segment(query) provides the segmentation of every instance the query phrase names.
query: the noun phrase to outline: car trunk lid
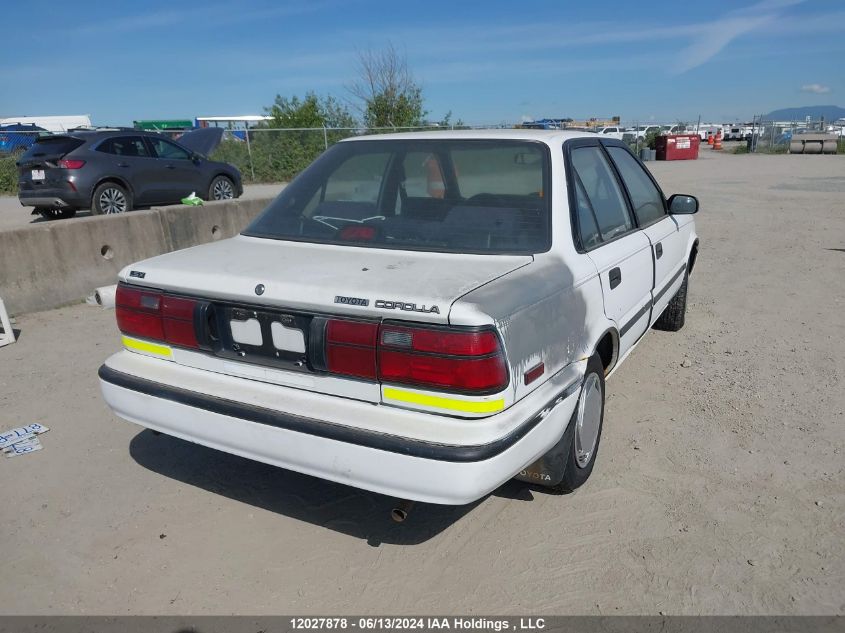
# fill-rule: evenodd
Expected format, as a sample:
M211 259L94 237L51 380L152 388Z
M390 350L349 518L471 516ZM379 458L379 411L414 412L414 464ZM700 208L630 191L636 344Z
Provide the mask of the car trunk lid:
M337 314L365 318L398 318L446 324L450 306L458 298L481 285L533 261L531 255L472 255L406 251L304 243L239 236L232 239L178 251L134 264L120 274L124 281L158 288L169 291L239 303L308 312Z
M16 164L19 171L19 189L23 191L37 190L43 188L53 188L62 184L66 178L66 171L58 166L58 162L79 147L84 144L84 140L70 136L57 136L41 137L23 154Z

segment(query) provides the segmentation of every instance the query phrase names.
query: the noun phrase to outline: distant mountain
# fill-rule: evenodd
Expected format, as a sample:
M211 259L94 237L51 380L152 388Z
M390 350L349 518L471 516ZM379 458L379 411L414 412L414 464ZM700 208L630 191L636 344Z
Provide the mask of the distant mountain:
M845 108L831 105L827 106L812 106L789 108L776 110L764 115L764 119L779 121L804 121L808 115L815 120L824 117L825 121L833 121L841 118L845 118Z

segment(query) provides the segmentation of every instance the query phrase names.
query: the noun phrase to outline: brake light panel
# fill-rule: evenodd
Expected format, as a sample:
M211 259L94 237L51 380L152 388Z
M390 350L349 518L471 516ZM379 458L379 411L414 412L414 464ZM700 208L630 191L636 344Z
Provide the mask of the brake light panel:
M342 319L331 319L326 324L326 369L331 373L363 379L377 380L377 368L376 345L378 333L378 324L370 322L355 321Z
M477 417L497 412L505 408L505 391L509 384L509 373L501 340L493 328L474 329L336 318L313 317L310 338L306 339L307 351L300 357L306 365L302 370L379 384L383 403L401 407L468 417ZM206 337L202 325L202 315L214 306L204 301L171 295L161 291L119 284L116 298L116 318L125 346L133 351L168 359L172 358L172 347L211 351L203 342ZM244 361L265 362L261 357Z
M78 169L82 168L85 164L85 160L73 159L62 159L57 162L57 167L65 169Z
M116 298L116 318L118 327L123 335L123 343L127 348L159 357L171 358L170 346L175 346L195 349L199 348L194 321L194 314L198 301L169 295L159 291L136 288L120 284L117 289Z

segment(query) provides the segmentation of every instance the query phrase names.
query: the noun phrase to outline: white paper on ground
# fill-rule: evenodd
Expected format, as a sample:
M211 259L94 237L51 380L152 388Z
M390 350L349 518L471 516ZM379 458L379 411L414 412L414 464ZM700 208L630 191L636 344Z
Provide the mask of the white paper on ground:
M20 427L0 433L0 449L4 449L9 446L29 438L37 434L45 433L50 429L43 425L37 423L33 423L24 427Z
M31 438L20 441L2 450L8 458L40 450L43 448L37 436L33 435Z

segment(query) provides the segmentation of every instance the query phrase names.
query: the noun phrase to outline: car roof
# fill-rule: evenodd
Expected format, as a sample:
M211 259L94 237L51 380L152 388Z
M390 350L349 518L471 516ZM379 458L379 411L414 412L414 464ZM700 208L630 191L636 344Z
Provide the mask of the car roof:
M348 138L340 142L403 140L508 140L539 141L548 144L556 144L573 138L592 138L598 135L594 132L558 130L522 129L475 129L471 130L445 130L397 133L374 135L366 135Z
M56 136L64 136L77 138L86 140L116 136L125 136L129 135L136 136L148 136L170 138L166 136L153 131L142 130L133 128L114 128L92 129L78 128L69 130L53 135Z

